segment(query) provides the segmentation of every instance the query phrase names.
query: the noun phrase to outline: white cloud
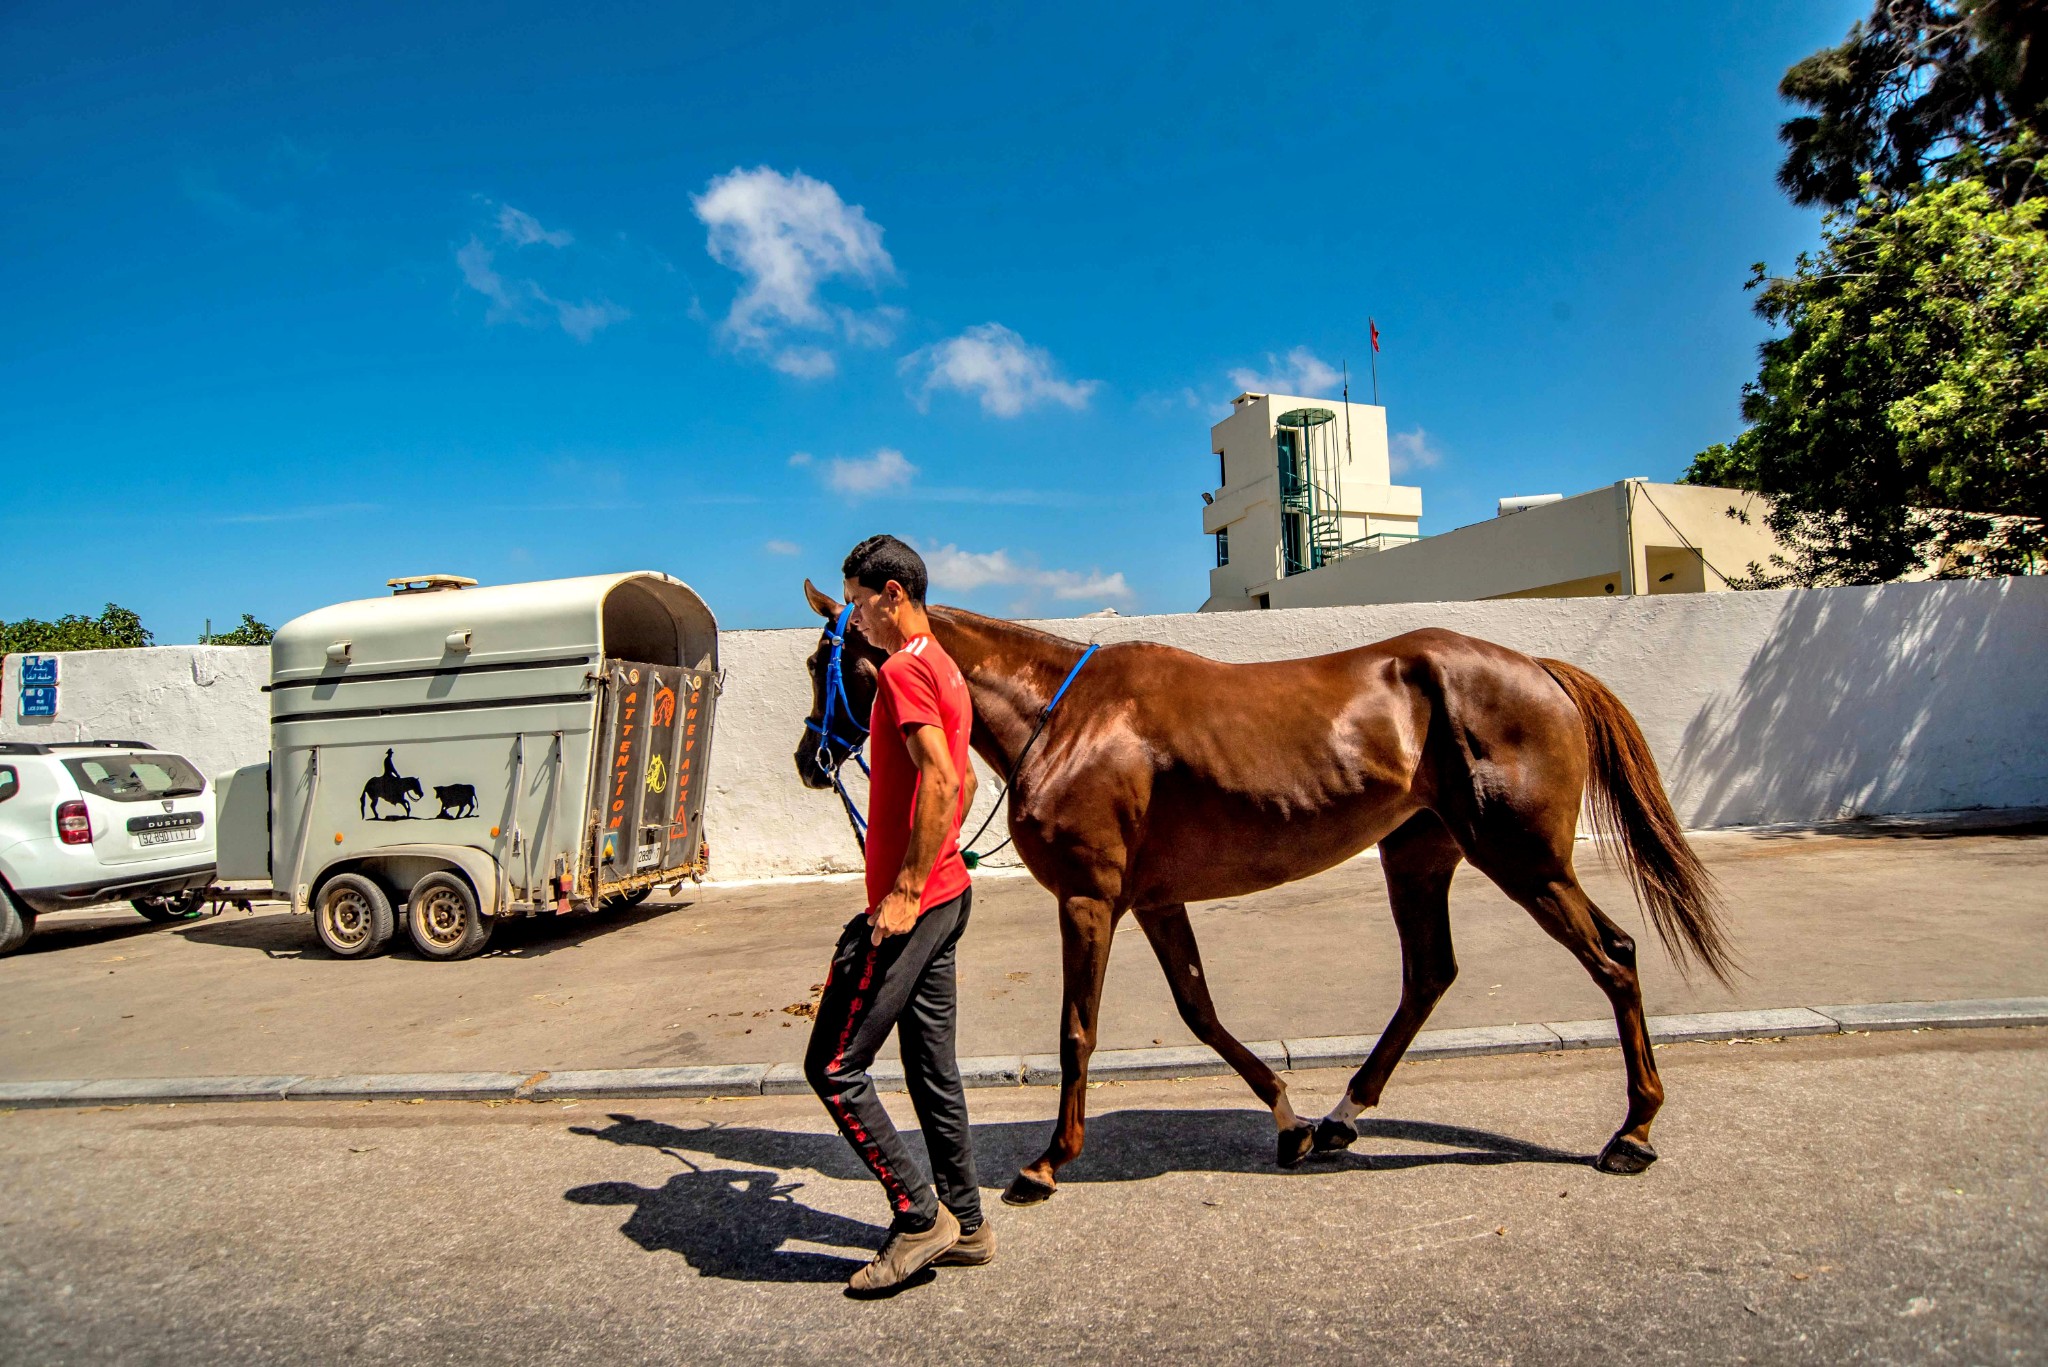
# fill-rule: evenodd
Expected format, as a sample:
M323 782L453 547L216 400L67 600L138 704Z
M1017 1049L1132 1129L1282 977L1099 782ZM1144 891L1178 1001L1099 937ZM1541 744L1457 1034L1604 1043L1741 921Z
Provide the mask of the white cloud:
M807 467L813 464L814 458L809 452L799 451L789 457L788 464L792 467Z
M846 204L834 188L799 171L786 175L764 165L748 170L738 168L713 180L691 205L708 230L707 251L715 261L737 272L744 281L723 326L738 346L774 352L782 334L791 331L834 334L857 346L883 345L892 337L898 315L892 310L859 311L820 300L820 288L834 280L851 280L872 289L896 278L895 264L882 244L882 228L869 220L861 206ZM779 370L807 379L828 375L829 354L818 347L784 348L771 358Z
M543 326L549 317L577 342L587 343L598 332L631 316L628 310L607 300L569 301L553 297L536 281L529 278L508 279L496 269L495 253L474 235L456 252L456 262L466 285L491 302L485 321L490 324L511 321L527 326Z
M1394 434L1389 441L1391 471L1396 474L1435 467L1441 463L1443 456L1441 450L1431 442L1425 429L1419 426L1411 431Z
M1341 372L1316 356L1305 347L1294 347L1284 359L1268 352L1265 372L1243 367L1229 371L1230 381L1242 391L1299 395L1306 397L1323 397L1341 384Z
M796 556L801 554L801 548L798 544L785 540L773 539L764 543L763 549L771 554L779 556Z
M1016 586L1050 593L1056 600L1128 599L1133 595L1120 571L1105 575L1099 571L1047 570L1019 561L1006 549L984 552L969 552L950 544L922 549L933 587L965 593L989 586Z
M631 316L628 310L605 300L591 301L575 304L551 298L537 291L537 298L546 305L555 309L560 325L566 333L579 342L588 342L595 333Z
M501 205L497 223L500 236L503 240L522 246L541 244L559 248L569 246L574 240L569 231L547 231L533 216L510 205Z
M881 447L870 457L863 459L834 458L827 463L825 481L834 491L853 497L874 495L907 486L916 473L917 467L908 461L900 451Z
M916 397L922 408L935 390L949 389L978 395L982 410L996 417L1016 417L1028 408L1053 403L1072 409L1084 408L1099 381L1069 382L1056 378L1053 358L1046 350L1028 345L1018 333L993 322L970 328L958 336L912 353L900 363L899 372L907 376L923 373Z
M822 348L797 346L780 349L772 359L773 368L794 377L804 379L826 378L836 373L837 363L833 353Z

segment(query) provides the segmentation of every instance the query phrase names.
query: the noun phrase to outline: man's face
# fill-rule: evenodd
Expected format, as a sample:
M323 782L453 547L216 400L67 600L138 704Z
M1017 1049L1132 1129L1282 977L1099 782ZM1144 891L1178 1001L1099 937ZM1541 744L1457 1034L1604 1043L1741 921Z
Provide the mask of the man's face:
M882 590L869 589L853 579L845 579L843 587L846 601L854 606L852 622L871 642L886 649L896 649L901 643L902 635L896 624L897 612L907 599L900 585L894 580L887 581Z

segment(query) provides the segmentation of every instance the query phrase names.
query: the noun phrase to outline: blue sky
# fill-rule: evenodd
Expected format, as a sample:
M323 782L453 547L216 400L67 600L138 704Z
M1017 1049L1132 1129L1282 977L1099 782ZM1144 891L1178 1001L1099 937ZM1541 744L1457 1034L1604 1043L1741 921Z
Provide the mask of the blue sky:
M1867 4L1514 7L1055 5L968 18L958 6L274 6L16 4L0 12L0 413L0 617L131 607L167 642L253 614L273 623L425 570L498 581L653 567L693 582L731 627L803 623L802 576L831 581L847 545L889 529L929 550L941 599L1009 615L1191 610L1203 600L1213 548L1199 532L1200 492L1215 480L1206 435L1249 372L1275 385L1366 363L1366 317L1382 328L1381 396L1431 532L1490 516L1497 496L1675 476L1700 446L1729 437L1762 330L1741 287L1753 260L1786 266L1819 226L1775 191L1776 80L1793 60L1840 37Z

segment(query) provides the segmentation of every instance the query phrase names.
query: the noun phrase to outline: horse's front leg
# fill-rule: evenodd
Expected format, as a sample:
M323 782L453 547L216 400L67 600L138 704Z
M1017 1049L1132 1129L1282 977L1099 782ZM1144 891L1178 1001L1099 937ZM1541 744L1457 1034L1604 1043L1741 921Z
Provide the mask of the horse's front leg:
M1245 1081L1271 1110L1278 1128L1277 1161L1281 1167L1296 1167L1310 1152L1315 1126L1298 1118L1289 1101L1285 1084L1269 1066L1223 1027L1217 1016L1184 903L1160 907L1139 909L1136 913L1166 976L1182 1020L1201 1042L1216 1051Z
M1056 1170L1081 1153L1084 1135L1087 1063L1096 1042L1100 999L1115 925L1122 912L1105 899L1074 896L1061 899L1063 998L1061 1046L1062 1079L1059 1117L1050 1143L1043 1156L1022 1170L1003 1195L1007 1204L1032 1204L1049 1198L1056 1190Z

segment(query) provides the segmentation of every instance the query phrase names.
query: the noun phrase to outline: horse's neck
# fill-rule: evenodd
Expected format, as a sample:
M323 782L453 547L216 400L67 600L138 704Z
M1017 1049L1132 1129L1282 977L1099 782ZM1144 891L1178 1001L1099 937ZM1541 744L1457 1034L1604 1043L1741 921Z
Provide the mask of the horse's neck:
M934 635L961 670L969 686L975 709L977 750L1000 774L1008 772L1061 682L1083 651L1081 646L1033 629L951 608L935 608L929 613Z

